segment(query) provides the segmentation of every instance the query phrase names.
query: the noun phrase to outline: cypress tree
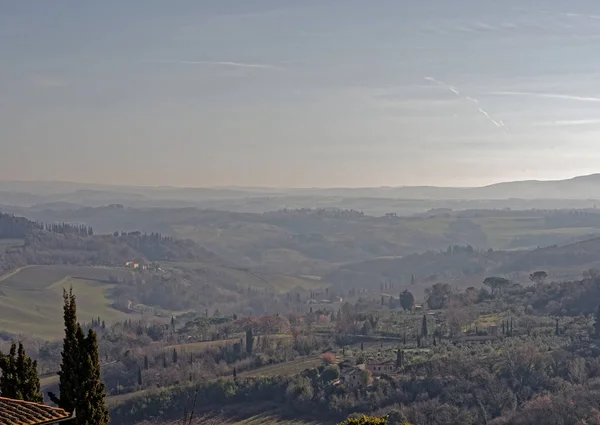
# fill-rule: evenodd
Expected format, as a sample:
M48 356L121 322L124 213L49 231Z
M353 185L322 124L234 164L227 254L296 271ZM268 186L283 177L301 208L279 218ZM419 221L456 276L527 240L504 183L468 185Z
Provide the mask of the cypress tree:
M175 348L173 350L172 359L174 364L176 364L178 361L178 354Z
M76 300L71 287L68 293L63 290L64 308L65 336L63 346L61 368L59 372L59 397L49 392L50 399L60 407L69 412L76 412L78 425L107 425L109 420L108 410L105 403L105 386L100 377L100 364L97 339L95 331L90 329L86 338L82 327L77 323L76 308Z
M246 335L246 351L248 354L252 354L253 353L254 339L252 330L251 328L247 330Z
M362 341L361 343L361 351L365 350L364 349L364 346Z
M557 317L556 322L555 335L559 336L558 335L560 334L559 325L559 320Z
M71 287L69 292L63 289L63 298L64 302L63 313L65 328L65 336L63 342L63 349L61 355L62 359L60 371L58 372L59 378L59 397L56 397L53 393L49 393L50 399L59 407L69 412L73 412L77 406L77 399L79 390L78 385L80 381L79 370L79 346L77 338L77 334L78 326L76 316L76 308L75 297Z
M396 363L396 367L399 368L402 366L402 354L400 349L398 349L397 352Z
M146 355L144 355L144 370L148 370L149 369L149 365L148 356Z
M425 338L427 338L428 334L427 322L427 318L425 314L423 315L422 324L422 336Z
M141 387L143 383L142 374L142 368L140 367L138 367L138 385Z
M237 378L237 374L236 367L234 367L233 370L233 378L235 379Z
M100 362L98 352L98 346L96 334L91 328L88 333L87 337L84 336L81 353L82 367L82 373L81 390L84 397L80 397L76 413L78 425L108 425L109 419L109 414L105 402L105 386L101 379Z

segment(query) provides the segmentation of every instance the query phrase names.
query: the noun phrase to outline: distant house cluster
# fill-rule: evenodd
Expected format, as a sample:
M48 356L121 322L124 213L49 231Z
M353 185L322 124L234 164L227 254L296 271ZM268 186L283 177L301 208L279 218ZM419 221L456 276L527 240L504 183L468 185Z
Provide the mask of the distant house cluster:
M149 266L149 265L143 262L133 261L129 261L125 262L125 267L128 268L136 270L148 270Z
M370 385L373 381L373 377L377 378L382 375L391 375L397 372L397 368L395 362L392 360L387 361L377 360L368 360L365 364L361 364L350 369L342 373L342 376L339 383L350 388L356 388Z

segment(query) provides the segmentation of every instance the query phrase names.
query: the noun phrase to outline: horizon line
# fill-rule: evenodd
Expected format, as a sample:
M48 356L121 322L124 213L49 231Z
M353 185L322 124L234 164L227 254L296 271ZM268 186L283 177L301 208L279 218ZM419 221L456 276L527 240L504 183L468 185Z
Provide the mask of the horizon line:
M23 184L55 184L89 186L91 187L120 188L159 189L202 190L222 190L226 189L251 190L287 190L291 191L312 190L353 190L386 189L421 188L448 189L478 189L491 187L500 184L558 182L572 180L579 178L600 175L600 172L582 175L580 174L560 179L548 179L544 180L538 179L514 180L503 180L488 184L476 186L459 186L423 185L400 185L394 186L390 185L370 186L300 186L296 187L274 186L242 186L232 185L198 186L158 185L130 184L125 183L119 184L109 183L109 184L89 182L62 180L22 180L0 179L0 184L4 183Z

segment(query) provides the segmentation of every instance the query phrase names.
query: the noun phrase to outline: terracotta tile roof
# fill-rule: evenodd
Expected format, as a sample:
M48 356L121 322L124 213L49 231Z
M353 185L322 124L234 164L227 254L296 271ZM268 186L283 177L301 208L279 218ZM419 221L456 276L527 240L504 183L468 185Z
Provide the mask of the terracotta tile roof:
M73 417L63 409L55 408L41 404L34 403L11 399L0 397L0 425L30 425L53 424Z

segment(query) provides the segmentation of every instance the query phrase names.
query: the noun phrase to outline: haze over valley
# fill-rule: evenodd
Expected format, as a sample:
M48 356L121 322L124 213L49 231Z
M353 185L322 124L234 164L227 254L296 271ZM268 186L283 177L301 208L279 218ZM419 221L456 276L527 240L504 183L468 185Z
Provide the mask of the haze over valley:
M530 425L549 424L588 425L600 423L600 103L600 5L593 1L397 0L219 0L106 0L101 2L0 0L0 399L0 424L127 425Z

